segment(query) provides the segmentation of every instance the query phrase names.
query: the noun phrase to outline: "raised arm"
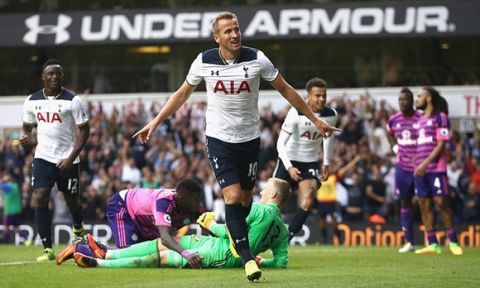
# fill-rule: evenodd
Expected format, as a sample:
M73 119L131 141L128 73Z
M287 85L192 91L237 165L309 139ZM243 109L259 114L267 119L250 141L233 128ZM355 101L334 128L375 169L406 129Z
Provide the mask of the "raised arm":
M283 77L279 74L277 78L274 81L270 82L273 87L278 90L283 97L296 109L304 115L316 125L323 137L324 136L329 136L335 131L339 131L341 130L330 125L326 122L314 115L314 114L299 94L285 81Z

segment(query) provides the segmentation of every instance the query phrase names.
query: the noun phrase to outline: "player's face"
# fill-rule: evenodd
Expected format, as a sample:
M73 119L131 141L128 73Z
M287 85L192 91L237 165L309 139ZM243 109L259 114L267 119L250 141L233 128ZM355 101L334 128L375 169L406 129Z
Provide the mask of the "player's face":
M241 34L239 26L237 19L222 19L218 21L218 29L214 36L215 41L219 44L220 48L227 51L231 53L238 53L241 47Z
M62 85L63 79L63 70L61 66L57 65L50 65L46 67L45 68L42 74L42 78L44 85L44 87L48 89L53 90L59 89Z
M399 101L399 106L400 110L402 113L406 113L412 110L413 108L413 99L409 97L406 93L400 93L398 101Z
M426 90L422 89L417 95L416 104L416 108L419 109L424 110L427 106L427 99L429 96L428 92Z
M200 202L198 198L193 196L187 197L182 197L177 196L177 203L180 209L184 211L184 213L188 214L188 215L192 214L192 215L196 213L199 210Z
M309 91L308 96L308 101L307 101L309 106L314 112L318 112L322 111L326 103L327 97L327 89L324 87L314 87Z

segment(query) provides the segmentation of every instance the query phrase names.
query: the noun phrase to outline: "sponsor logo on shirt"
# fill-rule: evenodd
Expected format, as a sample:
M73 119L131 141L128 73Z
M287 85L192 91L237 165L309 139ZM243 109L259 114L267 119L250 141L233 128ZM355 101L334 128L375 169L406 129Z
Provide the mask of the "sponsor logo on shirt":
M247 92L250 93L251 91L248 81L241 81L239 84L239 81L226 81L218 80L215 85L214 89L214 93L222 92L227 95L230 94L239 94L243 92Z
M423 128L419 130L419 136L416 143L421 144L433 143L433 137L431 136L427 136L425 135L425 131Z
M408 130L403 130L401 133L401 138L398 139L397 142L399 145L406 146L411 146L416 145L417 141L415 139L411 139L411 132Z

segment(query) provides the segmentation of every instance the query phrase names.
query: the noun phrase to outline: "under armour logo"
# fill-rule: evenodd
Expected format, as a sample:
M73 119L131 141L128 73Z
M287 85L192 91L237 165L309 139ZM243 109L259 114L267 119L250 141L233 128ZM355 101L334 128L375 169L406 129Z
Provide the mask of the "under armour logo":
M29 31L23 36L23 41L34 46L37 42L38 36L40 34L55 34L55 44L60 44L65 42L70 39L70 35L66 29L69 27L72 22L72 18L69 16L63 14L59 14L57 20L57 25L40 25L40 15L37 14L26 19L25 24Z
M242 237L244 238L236 239L235 240L236 245L237 244L241 242L245 242L246 241L246 237Z
M211 76L215 75L218 76L219 76L219 72L220 71L216 70L217 71L211 70Z
M244 78L245 77L246 78L248 78L248 71L249 67L248 69L244 64L243 69L245 72Z

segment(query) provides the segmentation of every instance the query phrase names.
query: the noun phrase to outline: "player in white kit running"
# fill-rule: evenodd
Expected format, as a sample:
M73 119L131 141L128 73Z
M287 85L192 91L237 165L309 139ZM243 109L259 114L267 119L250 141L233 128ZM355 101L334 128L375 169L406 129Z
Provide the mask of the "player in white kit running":
M282 127L277 143L278 158L277 165L273 176L288 181L291 185L293 190L298 188L299 208L293 217L289 224L289 241L301 229L312 209L315 199L315 194L320 185L318 177L320 165L320 151L323 143L323 159L321 175L321 180L324 181L330 176L330 164L333 151L333 138L331 137L324 139L316 126L304 115L298 112L295 108L291 108L288 113ZM307 104L316 116L333 126L337 124L338 114L334 109L325 105L327 100L327 84L323 79L317 78L312 78L306 83L307 97Z

